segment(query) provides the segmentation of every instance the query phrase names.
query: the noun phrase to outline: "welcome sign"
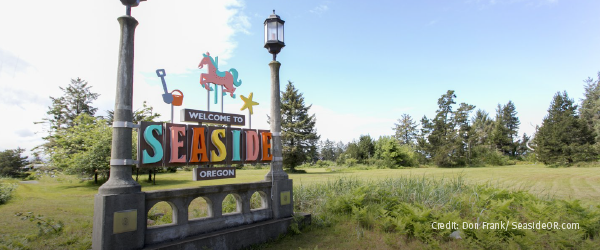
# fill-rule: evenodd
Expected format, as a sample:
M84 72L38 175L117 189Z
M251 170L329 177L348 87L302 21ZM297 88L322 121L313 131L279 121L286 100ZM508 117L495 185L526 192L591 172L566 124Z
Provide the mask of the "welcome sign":
M273 160L271 141L272 133L268 130L261 130L234 128L230 125L244 125L244 115L210 112L197 110L183 109L181 118L185 122L195 122L209 120L211 123L229 125L225 127L152 122L140 122L138 138L138 167L142 168L147 167L193 165L214 165L221 164L225 165L249 163L267 163ZM203 171L197 171L200 179L235 178L235 172L229 168L225 171L216 172L211 169L202 168Z

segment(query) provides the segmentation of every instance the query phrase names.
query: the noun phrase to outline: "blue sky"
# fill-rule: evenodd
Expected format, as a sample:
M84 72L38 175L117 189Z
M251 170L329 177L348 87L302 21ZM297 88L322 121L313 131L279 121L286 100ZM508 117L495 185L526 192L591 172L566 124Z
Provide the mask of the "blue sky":
M285 21L285 47L277 58L281 63L281 89L290 79L301 92L317 117L317 129L322 139L348 142L362 134L374 136L391 135L394 122L405 112L418 122L423 116L434 117L438 98L449 89L456 90L456 101L469 103L494 115L497 104L504 104L511 100L515 103L521 123L521 131L532 135L535 125L540 125L555 92L566 90L577 102L583 95L583 79L595 76L600 69L600 14L600 2L595 0L389 1L182 1L176 5L166 1L148 0L132 11L140 23L136 31L135 103L139 108L145 99L168 120L170 108L161 101L161 83L153 70L165 68L169 90L179 89L184 92L184 107L195 109L206 109L206 92L200 89L198 82L201 71L196 68L203 52L219 57L221 71L236 67L243 82L235 94L246 96L254 91L254 100L261 104L255 108L252 128L268 128L266 121L269 99L269 63L271 56L263 47L263 22L273 10ZM41 119L50 104L48 96L60 96L59 86L66 86L71 78L80 77L87 80L101 96L94 104L100 108L99 116L114 105L118 35L117 17L125 12L119 1L74 1L60 8L40 0L31 9L27 3L0 3L0 66L0 110L4 117L20 117L10 125L3 125L0 149L22 147L28 149L40 144L43 128L32 123ZM242 100L225 97L225 112L241 113ZM26 11L29 15L24 22L9 21L20 17Z

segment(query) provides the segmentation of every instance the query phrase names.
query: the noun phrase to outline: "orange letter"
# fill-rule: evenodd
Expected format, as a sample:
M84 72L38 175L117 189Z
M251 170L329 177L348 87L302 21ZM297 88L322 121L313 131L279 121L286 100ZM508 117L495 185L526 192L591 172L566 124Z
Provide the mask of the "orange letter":
M262 134L261 132L262 140L262 155L261 160L264 161L272 161L273 156L272 153L269 153L269 149L271 149L271 145L270 141L272 138L272 134L269 132L263 132Z
M205 127L193 127L193 135L192 140L191 157L190 162L208 162L207 151L205 137ZM198 155L201 155L200 160L198 156Z

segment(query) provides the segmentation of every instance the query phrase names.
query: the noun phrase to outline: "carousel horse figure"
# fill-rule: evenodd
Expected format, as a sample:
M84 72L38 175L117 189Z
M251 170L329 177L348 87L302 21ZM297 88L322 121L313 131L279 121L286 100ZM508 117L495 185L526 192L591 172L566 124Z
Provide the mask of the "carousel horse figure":
M232 68L228 71L223 72L218 70L218 56L215 60L208 52L205 54L203 54L203 58L197 68L202 69L204 65L208 65L208 73L202 73L200 77L200 84L206 89L210 91L211 89L209 85L211 83L218 85L224 86L223 92L224 96L228 91L233 98L236 87L238 87L242 84L242 80L238 80L238 73L236 69Z

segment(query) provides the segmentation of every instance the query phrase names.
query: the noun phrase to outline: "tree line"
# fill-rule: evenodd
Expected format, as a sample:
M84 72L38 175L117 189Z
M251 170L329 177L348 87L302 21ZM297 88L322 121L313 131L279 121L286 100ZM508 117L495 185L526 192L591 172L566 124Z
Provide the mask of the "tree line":
M498 104L493 117L483 109L475 110L476 106L463 102L457 105L455 90L449 90L437 100L438 107L433 118L423 116L418 124L409 114L402 114L393 127L394 134L390 136L383 136L376 140L367 135L361 135L358 139L348 143L334 142L328 139L320 142L318 158L349 165L356 163L373 164L380 166L414 166L418 164L436 165L440 167L457 167L513 164L517 161L522 160L534 162L539 161L549 165L571 165L575 163L597 161L600 150L600 71L597 79L589 78L584 81L584 97L579 106L563 91L555 94L541 125L537 126L533 138L526 134L518 135L520 122L515 104L510 100L505 104Z
M539 161L549 165L571 165L575 163L597 161L600 151L600 71L597 79L589 78L584 81L584 96L579 105L564 91L555 94L541 125L537 126L533 139L528 134L518 135L520 122L515 104L510 100L505 104L498 104L494 116L474 105L462 102L458 105L455 91L449 90L437 100L437 109L433 117L422 116L418 124L409 114L402 114L393 127L393 134L375 139L368 135L363 135L349 143L335 142L328 139L321 141L316 129L316 116L308 113L311 106L305 104L303 94L289 81L281 95L282 137L284 167L293 170L300 164L322 161L334 161L340 164L353 165L358 163L376 165L380 167L415 166L421 164L436 165L442 167L455 167L514 164L516 160ZM48 135L43 138L45 142L34 149L35 161L40 161L40 154L48 156L48 164L66 172L88 175L108 174L112 133L112 113L109 109L107 117L95 116L97 109L91 104L100 95L93 92L86 81L76 78L66 88L60 87L64 94L59 97L50 97L52 103L47 112L48 116L38 123L45 124ZM19 169L27 164L27 158L21 156L25 149L18 148L0 151L0 175L16 176ZM143 108L134 111L134 122L145 121L154 121L161 116L144 102ZM132 153L135 158L137 145L135 138Z

